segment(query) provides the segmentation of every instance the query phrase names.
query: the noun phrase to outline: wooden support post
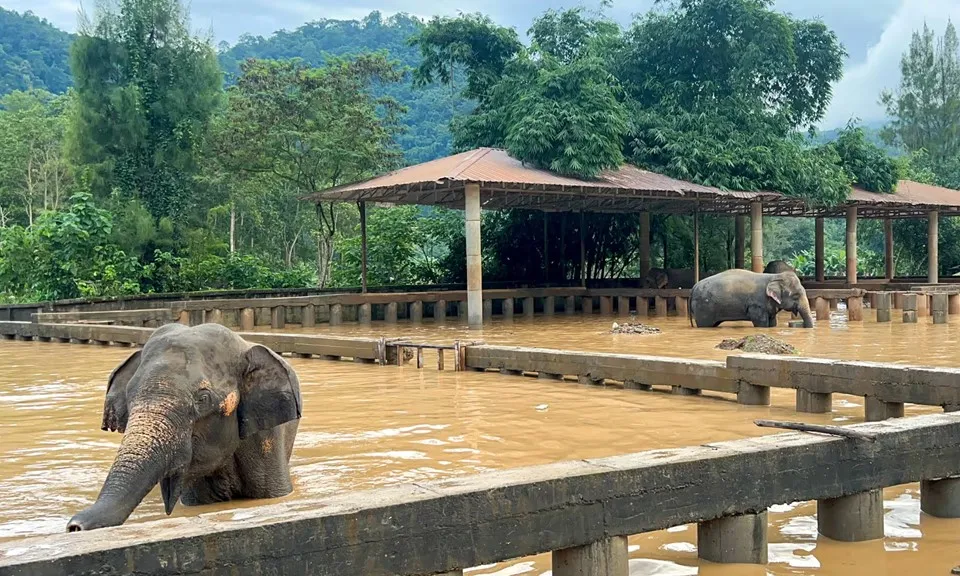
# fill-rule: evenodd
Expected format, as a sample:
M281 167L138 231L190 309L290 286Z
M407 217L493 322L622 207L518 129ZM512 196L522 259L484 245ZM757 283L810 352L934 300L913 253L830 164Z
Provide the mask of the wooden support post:
M617 300L617 311L619 316L624 317L628 317L630 314L630 297L619 296Z
M824 255L825 249L824 217L815 217L815 277L817 282L824 282L825 278Z
M514 315L514 298L504 298L502 302L502 316L506 319L512 319Z
M384 314L384 318L385 322L390 323L396 323L398 318L398 304L395 302L391 302L386 304Z
M543 214L543 264L544 282L549 284L550 278L549 251L549 225L548 212L544 211Z
M439 349L437 350L438 354L438 370L443 371L444 369L444 349Z
M302 307L301 316L301 327L306 328L311 328L315 326L316 322L316 308L314 304L308 304Z
M552 556L552 576L628 576L629 572L627 536L615 536L583 546L553 551Z
M411 322L416 323L421 323L423 318L423 301L415 301L411 303L410 310L410 318Z
M928 283L933 284L939 283L939 278L938 241L938 210L931 210L928 214Z
M359 201L358 206L360 219L361 237L361 293L367 293L367 281L368 255L367 236L366 207L364 201Z
M655 296L655 312L656 316L661 317L667 317L667 301L665 297L659 296Z
M934 324L946 324L948 321L948 295L944 293L937 293L932 295L932 316Z
M892 300L891 293L887 292L875 293L874 301L876 308L877 322L882 323L891 322L891 302Z
M447 309L447 304L446 300L441 299L436 302L434 308L434 318L436 322L445 322Z
M758 273L762 272L764 268L763 253L762 203L759 200L751 202L751 241L752 263L752 270Z
M575 296L566 296L564 299L564 313L567 315L571 315L575 313L576 301Z
M586 287L586 280L587 276L586 263L585 232L585 221L583 209L581 207L580 214L579 236L580 244L580 273L581 287Z
M700 278L700 231L699 224L700 220L699 211L699 206L696 206L693 218L693 240L694 244L693 267L693 281L696 285Z
M831 539L846 542L857 542L883 538L884 534L883 517L883 501L881 488L834 499L818 500L817 507L818 532Z
M889 281L895 279L895 268L894 241L894 233L893 220L887 217L884 221L885 249L885 278Z
M745 259L745 246L746 242L745 225L745 215L737 215L735 218L735 268L740 269L744 269Z
M847 297L847 305L848 321L862 321L863 317L863 304L862 297L856 296Z
M698 557L709 562L729 564L766 564L768 559L767 524L767 510L756 514L746 514L722 517L717 519L698 523L697 540Z
M650 214L647 210L640 213L640 278L645 278L651 268L650 247Z
M341 304L331 304L330 307L330 311L329 324L332 326L337 325L341 325L343 320L343 308Z
M523 300L523 313L525 317L532 318L534 317L535 310L534 306L535 306L533 297L525 297Z
M424 367L423 358L423 347L416 347L416 365L418 369L422 369Z
M851 206L847 208L846 221L846 277L847 283L852 285L857 283L857 206Z
M546 296L543 300L543 312L545 316L552 316L555 314L556 304L554 296Z
M465 184L466 257L467 261L467 320L469 328L476 329L482 327L482 281L480 189L479 184Z

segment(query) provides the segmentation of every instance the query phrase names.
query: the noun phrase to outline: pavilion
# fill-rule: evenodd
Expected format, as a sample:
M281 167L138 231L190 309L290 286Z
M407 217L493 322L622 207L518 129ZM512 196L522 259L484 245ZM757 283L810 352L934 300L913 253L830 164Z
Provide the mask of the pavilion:
M854 188L846 202L832 207L809 207L804 201L773 192L730 191L678 180L629 165L604 172L593 181L567 177L524 164L500 149L481 148L405 168L360 182L335 187L304 198L314 202L357 202L361 209L362 259L362 288L365 293L367 264L365 202L439 206L465 210L467 278L467 316L470 327L482 325L482 276L480 242L480 210L522 209L558 212L584 212L639 213L641 244L640 267L642 276L650 269L650 213L694 214L694 246L695 278L699 277L699 214L725 214L736 218L736 267L744 267L745 239L745 216L750 214L752 269L759 272L764 269L762 216L815 217L816 282L824 282L824 217L846 217L846 284L857 283L857 217L885 219L886 280L894 278L893 219L928 218L928 284L938 284L938 217L960 215L960 193L954 190L903 180L893 194L873 193ZM585 245L581 227L581 262L585 261Z

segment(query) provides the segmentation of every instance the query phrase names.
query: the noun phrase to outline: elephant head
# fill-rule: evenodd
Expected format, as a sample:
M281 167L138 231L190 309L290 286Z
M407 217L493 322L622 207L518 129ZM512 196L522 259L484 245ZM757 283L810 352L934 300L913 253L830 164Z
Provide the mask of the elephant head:
M805 328L813 328L813 321L808 300L804 289L797 275L791 271L772 275L766 286L766 294L776 305L780 310L787 310L801 316Z
M122 524L154 486L160 485L166 513L172 513L185 485L211 474L229 463L241 442L255 434L301 418L301 400L297 376L287 362L264 346L250 344L228 329L215 324L206 324L191 328L172 323L156 330L140 351L135 352L109 375L101 429L124 433L119 450L95 503L75 515L68 523L68 531L81 531Z
M782 260L771 260L764 269L764 273L775 274L786 272L795 272L795 269L791 265L786 262Z
M669 277L667 271L661 268L652 268L644 278L642 287L646 289L664 289L669 284Z

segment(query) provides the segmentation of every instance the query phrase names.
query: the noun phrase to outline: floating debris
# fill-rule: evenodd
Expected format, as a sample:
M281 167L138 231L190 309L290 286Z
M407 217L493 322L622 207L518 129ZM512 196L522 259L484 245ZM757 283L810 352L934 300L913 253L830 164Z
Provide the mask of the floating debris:
M723 350L741 350L746 352L783 355L790 355L798 353L797 349L788 343L772 338L766 335L761 334L737 339L724 339L716 348Z
M662 333L660 329L656 327L647 325L637 322L628 322L621 324L614 322L612 326L611 333L616 334L636 334L645 335Z

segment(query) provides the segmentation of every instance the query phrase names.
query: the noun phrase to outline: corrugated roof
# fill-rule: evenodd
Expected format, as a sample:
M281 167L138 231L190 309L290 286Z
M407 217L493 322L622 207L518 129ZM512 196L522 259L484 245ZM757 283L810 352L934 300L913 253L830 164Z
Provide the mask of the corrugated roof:
M856 203L907 205L914 205L934 207L960 207L960 191L908 180L900 180L896 192L891 194L869 192L855 187L851 193L849 200Z

